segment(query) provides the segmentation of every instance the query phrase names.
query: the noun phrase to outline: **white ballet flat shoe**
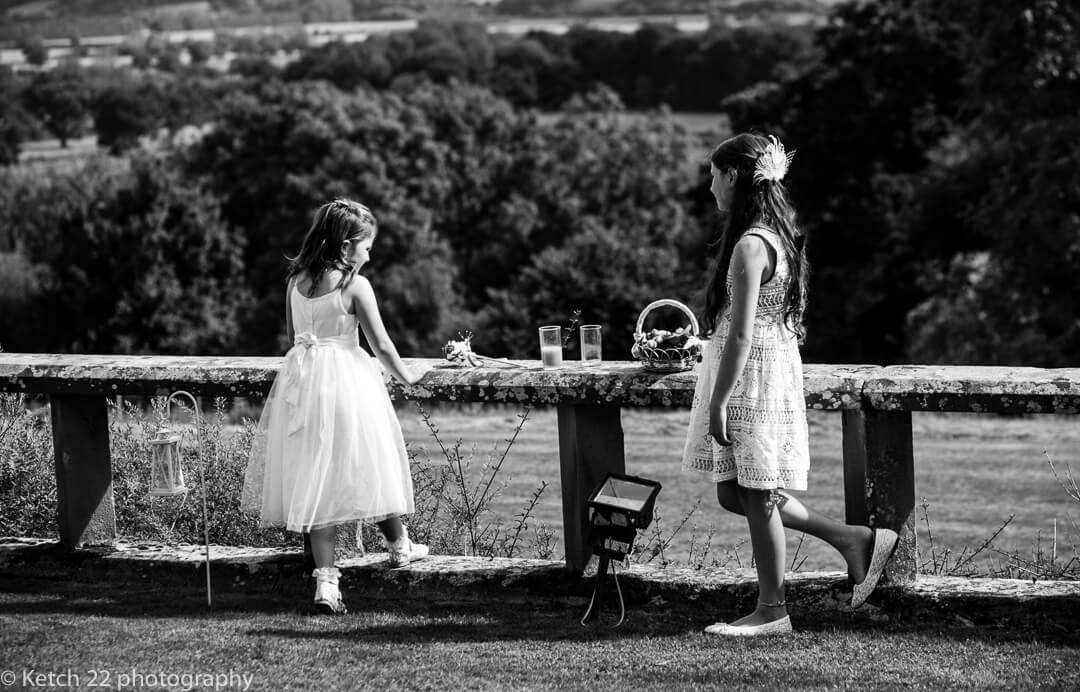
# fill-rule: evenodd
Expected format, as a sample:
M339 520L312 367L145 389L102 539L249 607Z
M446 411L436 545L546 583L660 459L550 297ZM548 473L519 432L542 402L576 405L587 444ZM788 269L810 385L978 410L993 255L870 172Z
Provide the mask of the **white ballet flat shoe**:
M864 579L853 587L851 605L853 609L861 606L868 598L876 587L883 573L885 567L892 555L898 542L898 534L890 529L879 528L874 530L872 558Z
M785 616L778 620L758 625L737 626L726 623L716 623L705 628L706 634L728 637L756 637L788 634L793 632L790 616Z

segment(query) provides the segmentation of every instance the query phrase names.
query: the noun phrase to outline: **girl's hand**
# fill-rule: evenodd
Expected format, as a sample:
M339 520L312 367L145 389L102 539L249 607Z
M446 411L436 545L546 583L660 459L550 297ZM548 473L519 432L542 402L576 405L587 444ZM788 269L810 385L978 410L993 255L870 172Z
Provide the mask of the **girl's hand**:
M406 384L410 385L414 385L418 383L431 368L427 366L414 366L407 369L408 377Z
M722 446L730 446L734 442L728 437L727 422L727 408L726 404L718 403L714 403L710 406L709 427L709 434Z

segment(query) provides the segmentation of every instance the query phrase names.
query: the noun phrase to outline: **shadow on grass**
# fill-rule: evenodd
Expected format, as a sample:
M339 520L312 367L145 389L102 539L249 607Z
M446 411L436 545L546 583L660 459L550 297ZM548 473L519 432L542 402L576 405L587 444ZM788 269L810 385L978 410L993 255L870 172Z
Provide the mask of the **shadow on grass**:
M492 600L450 604L382 595L366 598L361 590L344 591L351 612L345 616L313 615L308 600L277 593L214 592L212 607L207 607L204 590L142 583L86 582L0 575L0 616L40 615L71 616L75 625L81 618L167 618L198 621L234 622L251 618L244 634L307 641L474 643L507 641L538 642L627 640L692 636L716 620L736 618L740 613L709 613L691 603L652 602L629 607L624 625L615 630L616 603L606 602L599 621L584 627L579 623L585 607L549 600L503 602ZM864 615L832 610L800 611L796 605L791 614L797 632L803 635L864 634L870 641L893 635L915 635L969 642L1006 643L1039 642L1080 648L1080 631L1058 620L1008 621L977 625L963 615L920 610L886 612L889 621L873 621Z

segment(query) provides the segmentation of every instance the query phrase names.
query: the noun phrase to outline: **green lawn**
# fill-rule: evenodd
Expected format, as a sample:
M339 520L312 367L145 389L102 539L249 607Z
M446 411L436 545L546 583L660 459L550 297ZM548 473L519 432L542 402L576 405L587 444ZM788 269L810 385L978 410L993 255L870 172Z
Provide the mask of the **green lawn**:
M207 611L201 590L174 590L140 584L82 583L0 576L0 638L4 671L50 673L73 672L85 689L93 671L109 672L114 690L121 675L151 675L235 674L252 676L251 689L733 689L753 687L815 689L1032 689L1076 689L1080 684L1080 669L1076 665L1080 636L1074 632L973 627L954 622L875 623L837 613L794 615L797 633L786 639L722 642L700 633L713 614L697 612L686 604L658 604L632 609L622 629L580 627L581 609L547 604L437 605L419 602L363 599L361 593L346 593L352 612L344 617L310 616L298 612L298 603L269 595L218 595L213 611Z

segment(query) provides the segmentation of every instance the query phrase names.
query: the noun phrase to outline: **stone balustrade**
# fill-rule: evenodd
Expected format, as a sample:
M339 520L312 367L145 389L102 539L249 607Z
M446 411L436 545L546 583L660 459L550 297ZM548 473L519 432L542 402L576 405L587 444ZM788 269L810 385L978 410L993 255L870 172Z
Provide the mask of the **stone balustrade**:
M902 536L889 572L894 582L914 581L917 570L914 469L911 416L913 411L1077 414L1080 410L1080 369L1056 369L956 366L805 365L804 390L808 408L838 412L843 418L845 520L896 529ZM267 394L282 360L278 357L187 357L34 354L0 353L0 391L49 395L55 443L60 540L65 547L112 542L116 537L107 418L107 397L118 395L165 395L181 388L200 396L261 397ZM570 570L583 570L591 552L585 542L586 498L608 472L626 472L621 414L622 408L689 407L695 382L694 372L663 375L645 372L633 362L610 362L587 367L572 361L557 369L542 369L538 361L510 361L466 369L441 360L405 359L412 365L427 368L427 375L414 387L388 381L389 392L395 399L549 405L557 407L566 562Z

